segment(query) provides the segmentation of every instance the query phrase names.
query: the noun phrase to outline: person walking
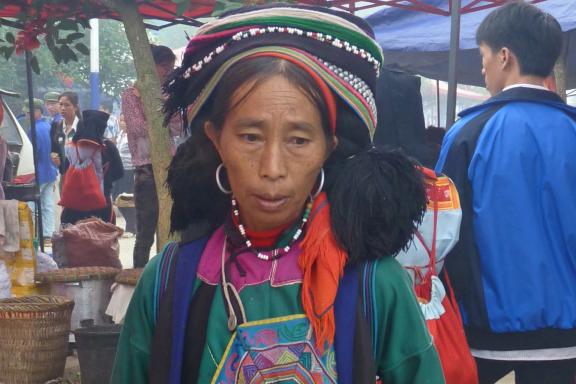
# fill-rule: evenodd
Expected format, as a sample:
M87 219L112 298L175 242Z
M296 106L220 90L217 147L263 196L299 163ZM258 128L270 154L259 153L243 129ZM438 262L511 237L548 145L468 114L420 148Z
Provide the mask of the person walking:
M61 223L75 224L79 220L91 217L97 217L107 222L115 224L115 215L111 197L111 193L114 182L122 177L123 173L122 163L117 149L114 143L104 137L109 114L101 111L91 110L86 110L82 112L83 119L78 123L78 128L71 142L66 145L66 168L70 165L80 168L92 163L97 182L92 184L104 195L105 205L97 209L79 209L75 203L74 208L65 201L67 194L66 188L69 184L65 181L63 185L61 205L64 207L61 216ZM85 196L72 196L72 200L77 201L86 198ZM78 189L76 185L70 185L74 190ZM90 194L95 194L91 189Z
M52 160L59 169L61 176L65 171L65 146L72 141L72 139L76 133L78 124L81 118L78 96L75 92L68 91L61 94L58 99L60 107L60 112L63 118L58 122L52 122L50 133L52 146L51 153Z
M516 383L573 384L576 372L576 175L576 110L544 86L563 48L563 36L559 23L552 16L525 2L517 1L503 6L489 14L479 26L476 36L482 58L482 70L491 98L482 104L459 113L461 118L446 134L436 169L453 179L460 195L463 216L459 242L445 261L458 300L472 353L477 359L480 383L494 383L511 371L515 371Z
M36 141L34 149L37 157L36 182L38 183L41 203L41 211L43 228L41 241L47 246L51 246L51 238L54 231L55 217L55 194L57 174L57 169L53 163L50 155L51 151L50 124L42 115L42 109L44 102L39 99L34 99L34 111L30 112L28 103L24 104L23 110L28 116L29 121L35 118ZM30 128L27 134L31 137Z
M58 92L47 92L44 96L44 107L48 113L47 120L51 123L55 122L56 123L60 122L62 118L60 111L59 99L60 95Z
M125 118L128 143L134 168L134 198L136 213L136 239L133 254L133 264L135 268L144 267L148 261L158 222L159 207L150 151L150 140L148 130L148 126L140 97L140 91L136 84L125 90L122 94L122 112ZM163 82L174 67L176 57L169 47L152 45L151 49L158 76ZM181 131L181 123L177 120L170 124L170 134L172 138L180 137ZM175 150L175 143L173 139L172 144L172 154Z

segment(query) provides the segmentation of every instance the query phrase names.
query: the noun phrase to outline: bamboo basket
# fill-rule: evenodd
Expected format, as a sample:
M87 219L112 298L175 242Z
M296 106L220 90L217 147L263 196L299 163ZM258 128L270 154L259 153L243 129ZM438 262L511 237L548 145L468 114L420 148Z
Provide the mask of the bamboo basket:
M123 270L117 275L116 276L115 281L120 284L124 284L134 286L136 286L139 279L142 273L143 269L144 268L137 268L133 269L127 269Z
M31 384L44 383L49 380L63 376L68 350L68 338L70 330L70 320L74 302L64 297L58 296L25 296L0 300L0 383L7 384Z

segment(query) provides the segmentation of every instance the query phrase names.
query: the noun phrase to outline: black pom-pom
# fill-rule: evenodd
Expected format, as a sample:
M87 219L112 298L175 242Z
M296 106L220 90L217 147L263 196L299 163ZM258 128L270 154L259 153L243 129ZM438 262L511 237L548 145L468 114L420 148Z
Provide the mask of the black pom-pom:
M349 264L367 260L372 260L385 256L393 256L408 246L416 226L422 221L427 201L422 175L416 167L416 163L397 150L373 148L360 153L346 161L329 194L329 199L331 206L332 225L337 238L349 254Z

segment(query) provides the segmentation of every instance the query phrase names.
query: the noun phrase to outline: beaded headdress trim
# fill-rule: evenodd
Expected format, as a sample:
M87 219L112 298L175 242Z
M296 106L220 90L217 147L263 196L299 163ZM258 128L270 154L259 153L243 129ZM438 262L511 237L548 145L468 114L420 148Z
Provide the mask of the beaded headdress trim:
M362 79L332 64L323 61L303 51L292 48L276 46L268 46L248 50L231 58L216 71L193 103L188 109L188 118L190 122L199 112L229 68L240 61L254 55L268 52L279 53L292 57L310 67L337 94L349 105L368 128L372 137L375 131L377 118L377 111L373 93Z

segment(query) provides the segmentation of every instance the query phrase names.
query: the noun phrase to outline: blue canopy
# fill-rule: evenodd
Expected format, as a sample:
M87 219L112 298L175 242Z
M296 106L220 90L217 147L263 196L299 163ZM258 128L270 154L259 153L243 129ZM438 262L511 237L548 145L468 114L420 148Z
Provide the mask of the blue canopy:
M368 17L367 20L373 27L377 40L384 50L385 65L427 77L446 81L448 77L448 61L450 42L450 17L390 7L382 10ZM475 39L475 33L480 23L494 8L461 15L460 47L458 58L457 78L459 83L484 86L484 82L481 72L481 60ZM551 14L559 21L568 43L567 66L567 88L576 88L576 0L547 0L536 4L539 8ZM422 2L448 11L448 0L426 0ZM474 0L462 0L463 7Z

